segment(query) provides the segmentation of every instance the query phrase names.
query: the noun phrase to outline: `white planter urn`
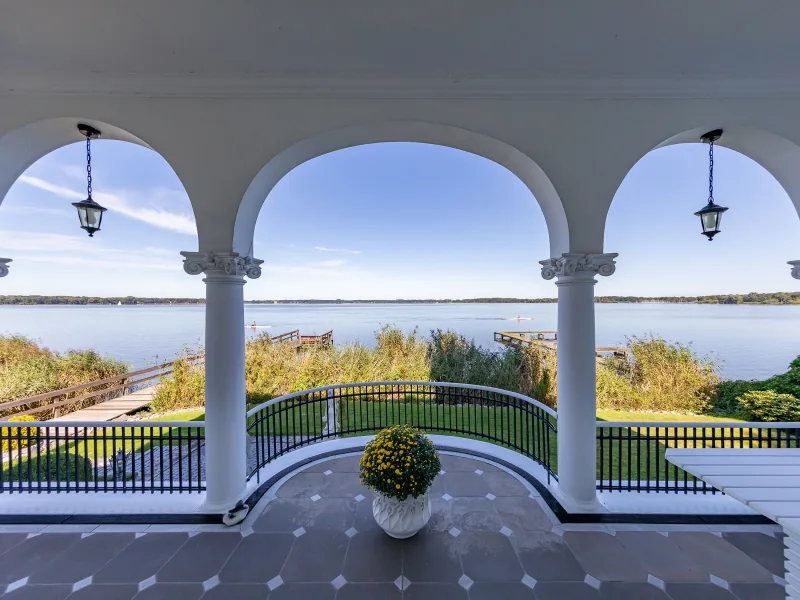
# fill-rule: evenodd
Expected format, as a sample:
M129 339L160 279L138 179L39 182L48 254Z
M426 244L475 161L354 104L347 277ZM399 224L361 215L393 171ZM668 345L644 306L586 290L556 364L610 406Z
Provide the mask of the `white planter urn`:
M428 491L418 497L409 497L402 501L388 497L376 491L373 502L373 515L378 525L390 536L397 539L404 539L412 537L428 523L431 515L431 505Z

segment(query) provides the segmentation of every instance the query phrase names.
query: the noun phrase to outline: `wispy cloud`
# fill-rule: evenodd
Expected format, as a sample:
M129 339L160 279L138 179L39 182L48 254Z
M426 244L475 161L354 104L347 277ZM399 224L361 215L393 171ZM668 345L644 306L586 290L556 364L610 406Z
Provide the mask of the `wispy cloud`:
M113 193L105 192L96 192L94 196L96 200L107 208L131 218L153 226L188 235L196 235L197 231L195 221L191 215L169 211L155 206L139 206L129 198L130 194L118 192ZM27 175L23 175L17 180L36 188L47 191L69 200L81 200L85 198L85 193L35 177ZM164 192L155 192L156 197ZM151 197L155 193L149 193Z
M327 252L333 252L353 254L361 254L361 250L355 250L343 248L331 248L319 246L314 246L313 249L318 251Z

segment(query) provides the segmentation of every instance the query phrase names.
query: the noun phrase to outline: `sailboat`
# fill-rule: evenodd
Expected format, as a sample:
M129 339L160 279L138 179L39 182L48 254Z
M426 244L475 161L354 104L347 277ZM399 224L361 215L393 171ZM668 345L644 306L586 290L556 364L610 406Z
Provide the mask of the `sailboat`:
M120 301L119 300L117 305L120 306L122 305L122 302Z

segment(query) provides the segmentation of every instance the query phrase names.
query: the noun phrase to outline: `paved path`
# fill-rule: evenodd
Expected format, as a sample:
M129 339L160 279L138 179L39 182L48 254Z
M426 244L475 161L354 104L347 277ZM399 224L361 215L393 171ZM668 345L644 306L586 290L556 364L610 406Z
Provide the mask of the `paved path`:
M49 421L64 422L91 421L111 421L121 416L143 408L153 400L158 386L152 386L86 408L65 415Z

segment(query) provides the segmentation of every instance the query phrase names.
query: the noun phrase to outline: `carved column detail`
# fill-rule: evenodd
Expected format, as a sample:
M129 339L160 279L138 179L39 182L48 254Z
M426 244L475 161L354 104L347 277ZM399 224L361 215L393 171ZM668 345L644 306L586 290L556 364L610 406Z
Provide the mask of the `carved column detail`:
M603 276L609 276L613 274L616 268L614 259L619 255L617 253L593 254L565 253L560 257L539 261L542 266L541 275L546 280L550 280L556 277L573 276L581 274L599 274Z
M261 272L260 266L264 261L247 256L243 257L236 253L188 252L184 251L180 253L184 258L184 271L191 275L196 275L210 271L222 272L231 276L245 276L252 279L260 278Z
M8 263L12 262L12 259L0 258L0 278L8 275L9 269Z
M791 274L792 277L800 280L800 259L795 261L788 261L788 264L792 267Z

